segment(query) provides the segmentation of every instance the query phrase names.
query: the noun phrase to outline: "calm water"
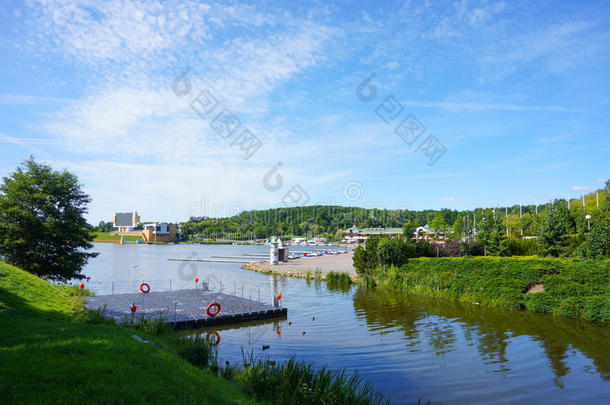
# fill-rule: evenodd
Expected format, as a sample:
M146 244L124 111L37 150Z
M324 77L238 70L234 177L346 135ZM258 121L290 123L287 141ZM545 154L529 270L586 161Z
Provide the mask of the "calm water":
M589 404L610 403L610 330L608 326L530 313L495 311L476 306L410 297L403 293L357 288L333 289L322 283L265 275L242 270L239 264L170 262L169 257L225 255L237 256L246 253L268 253L265 247L210 245L132 245L96 244L95 250L102 253L85 268L85 274L92 278L86 285L100 295L113 292L135 292L142 281L148 282L153 290L164 290L173 289L192 288L194 276L209 281L212 288L239 295L243 295L270 300L272 287L281 291L283 304L290 310L287 320L205 330L198 333L217 332L221 338L217 348L220 359L241 364L241 350L276 360L286 359L293 355L319 366L327 365L335 369L357 370L372 383L375 389L389 395L393 403L416 403L418 398L444 404L583 403ZM261 345L271 345L264 353Z

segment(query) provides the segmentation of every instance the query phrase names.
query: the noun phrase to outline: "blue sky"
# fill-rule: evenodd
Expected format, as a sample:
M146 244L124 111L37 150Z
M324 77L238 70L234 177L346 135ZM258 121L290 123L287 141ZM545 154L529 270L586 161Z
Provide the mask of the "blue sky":
M471 209L475 207L549 201L553 197L576 196L601 186L610 173L610 3L585 1L493 2L488 1L410 2L305 2L93 1L4 1L0 7L0 175L8 174L28 155L76 173L93 199L88 219L93 223L110 219L113 212L137 210L144 220L180 221L192 214L227 216L242 210L298 204L335 204L385 208L440 208ZM232 133L215 131L211 122L226 109L241 123ZM425 130L412 132L407 143L394 130L406 117L414 117ZM218 102L209 113L193 109L204 90ZM257 140L240 150L240 139ZM241 137L246 128L255 138ZM376 93L367 99L371 85ZM373 73L372 80L357 88Z

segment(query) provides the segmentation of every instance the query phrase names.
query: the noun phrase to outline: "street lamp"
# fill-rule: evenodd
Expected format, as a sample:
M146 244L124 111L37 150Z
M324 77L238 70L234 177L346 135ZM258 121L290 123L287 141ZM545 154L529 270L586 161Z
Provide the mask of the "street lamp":
M588 229L590 232L590 223L591 215L588 215L588 214L584 217L587 219Z

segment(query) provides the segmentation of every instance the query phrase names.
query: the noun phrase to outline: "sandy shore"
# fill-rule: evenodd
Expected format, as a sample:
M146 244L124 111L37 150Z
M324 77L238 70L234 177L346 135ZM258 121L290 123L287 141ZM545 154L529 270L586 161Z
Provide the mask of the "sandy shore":
M308 271L313 276L315 272L319 271L323 277L331 271L343 273L348 273L353 279L357 274L352 264L352 252L334 255L327 255L312 257L303 257L285 262L281 262L277 265L272 265L268 262L261 262L247 263L242 267L248 270L263 272L267 272L289 276L298 277L305 277Z

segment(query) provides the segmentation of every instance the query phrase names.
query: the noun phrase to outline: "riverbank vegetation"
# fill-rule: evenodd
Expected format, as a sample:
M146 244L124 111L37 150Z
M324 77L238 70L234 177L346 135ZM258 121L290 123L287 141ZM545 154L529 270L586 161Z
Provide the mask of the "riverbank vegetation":
M383 397L380 393L376 393L368 383L364 383L357 375L347 376L344 371L340 372L333 371L326 368L315 369L309 364L292 358L280 364L266 359L255 360L251 354L249 357L244 356L244 363L250 366L236 373L232 378L250 394L256 398L276 405L295 404L310 405L321 404L351 404L355 405L374 404L389 404L388 400Z
M142 403L258 404L258 400L273 404L294 403L312 404L317 403L339 404L348 403L375 404L385 401L357 376L351 377L324 369L314 369L308 364L291 360L278 365L268 360L250 360L247 367L238 369L231 365L221 366L202 335L188 336L176 332L160 320L138 322L122 325L103 317L101 311L84 310L81 296L87 292L57 286L4 262L0 262L0 392L3 403Z
M404 290L410 293L443 297L470 303L508 309L526 309L534 311L574 317L592 321L610 322L610 260L591 260L524 257L461 257L459 258L423 258L411 259L399 266L391 265L379 265L362 273L362 284L366 286L381 286Z

